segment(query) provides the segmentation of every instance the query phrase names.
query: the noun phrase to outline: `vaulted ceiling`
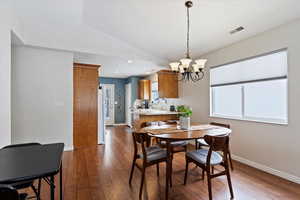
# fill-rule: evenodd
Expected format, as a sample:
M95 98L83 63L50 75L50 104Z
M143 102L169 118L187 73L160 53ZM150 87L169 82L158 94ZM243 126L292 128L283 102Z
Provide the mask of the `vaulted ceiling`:
M136 60L136 68L141 69L142 60L148 63L144 71L149 71L157 69L162 66L166 66L169 61L180 59L185 53L186 27L186 10L184 6L184 0L95 0L33 0L19 1L15 0L16 13L22 23L25 43L31 45L80 52L87 54L96 54L121 61L128 64L126 60ZM300 17L300 0L194 0L194 6L191 11L191 48L193 57L198 57L203 54L257 34L294 20ZM228 31L243 25L245 30L232 36Z

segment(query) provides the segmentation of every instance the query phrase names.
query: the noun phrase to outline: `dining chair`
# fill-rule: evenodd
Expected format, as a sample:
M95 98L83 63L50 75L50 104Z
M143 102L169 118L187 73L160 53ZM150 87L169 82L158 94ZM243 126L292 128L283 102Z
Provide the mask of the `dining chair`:
M27 197L30 198L37 198L35 199L40 200L41 183L41 179L38 179L38 187L37 189L34 185L34 181L30 180L31 181L23 181L10 184L17 190L28 188L31 188L33 191L35 195L34 197ZM3 149L14 148L24 147L28 146L32 146L41 145L40 143L21 143L23 144L18 144L8 145L4 147L3 148Z
M157 168L157 176L159 176L159 163L163 162L167 162L167 154L166 150L163 149L158 146L148 146L149 142L149 136L145 133L144 133L133 131L132 136L133 136L134 152L134 156L130 173L129 181L129 185L132 185L131 184L135 166L136 167L142 172L142 176L140 185L139 198L141 199L146 170L146 168L156 164ZM139 159L143 161L142 162L141 166L138 165L136 161Z
M183 140L184 141L174 141L170 143L170 151L172 159L172 161L175 153L185 152L186 154L187 150L188 142ZM173 125L177 124L176 121L172 120L168 120L170 121L161 121L157 122L158 124L163 125ZM166 142L165 140L161 140L157 138L156 137L156 141L157 143L160 147L165 149L167 147ZM170 180L170 185L172 188L172 172L170 177L171 181ZM173 170L173 162L171 162L171 173Z
M203 147L209 147L209 146L202 137L201 139L198 139L195 141L196 145L196 149L199 149ZM230 125L228 124L219 123L215 122L211 122L210 125L219 126L224 127L230 129ZM228 154L229 160L231 168L231 170L234 170L233 164L231 156L230 146L229 145Z
M220 135L216 136L206 135L204 137L205 142L209 145L209 149L199 149L186 153L186 167L184 181L184 185L186 185L188 172L188 167L190 162L195 163L198 167L202 168L203 172L206 172L208 184L209 200L212 200L212 188L211 179L221 176L226 175L228 183L231 196L232 200L234 197L231 180L230 174L230 170L228 164L229 137L230 134L226 134L224 135ZM218 165L224 167L224 170L214 174L211 171L211 166L216 166ZM202 173L202 177L204 180L204 173ZM217 153L222 151L222 154Z
M0 199L7 200L25 200L27 196L27 194L25 193L19 194L17 190L13 187L10 185L4 185L0 184L0 197L1 197Z
M170 167L171 167L171 172L174 170L173 169L173 158L175 153L185 152L186 154L187 150L188 142L186 141L172 141L174 142L170 142L170 152L172 160ZM158 139L157 141L159 146L162 148L166 149L167 148L166 141L164 140L160 140ZM170 187L172 187L172 172L170 176L171 181L170 182Z

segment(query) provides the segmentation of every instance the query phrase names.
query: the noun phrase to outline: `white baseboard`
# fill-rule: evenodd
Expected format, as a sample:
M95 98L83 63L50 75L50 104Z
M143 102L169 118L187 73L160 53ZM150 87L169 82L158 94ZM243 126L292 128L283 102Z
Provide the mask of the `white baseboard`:
M295 183L300 184L300 177L295 176L285 172L280 171L264 165L254 162L238 156L234 155L232 155L232 159L247 165L258 169L273 175L277 176Z
M73 151L74 150L73 146L65 146L64 149L64 151Z

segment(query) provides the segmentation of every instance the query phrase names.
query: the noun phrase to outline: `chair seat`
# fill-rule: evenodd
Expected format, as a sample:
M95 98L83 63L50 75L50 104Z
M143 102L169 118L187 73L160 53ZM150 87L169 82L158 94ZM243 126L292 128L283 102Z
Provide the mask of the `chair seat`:
M162 159L167 158L167 151L157 146L149 146L151 147L146 148L147 160L147 162L151 162ZM143 158L143 154L142 153L138 155L140 156L138 157Z
M200 145L201 146L210 146L205 142L206 141L202 138L198 139L197 141Z
M162 148L157 145L152 145L154 146L146 147L146 150L147 154L150 154L163 150Z
M200 150L190 151L192 152L187 152L186 156L196 161L197 162L205 165L207 160L208 150L206 149L198 149ZM216 152L212 152L210 163L212 165L217 165L221 163L222 163L223 159L221 155L220 154Z
M171 145L171 146L175 147L184 146L188 145L188 142L186 141L175 141L170 143ZM163 146L165 146L166 145L166 141L163 140L159 143Z

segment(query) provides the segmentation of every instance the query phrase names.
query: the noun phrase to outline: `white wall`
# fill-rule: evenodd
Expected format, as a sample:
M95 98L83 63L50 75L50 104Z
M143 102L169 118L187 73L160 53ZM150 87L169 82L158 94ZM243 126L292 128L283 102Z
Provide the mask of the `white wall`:
M14 47L12 55L12 131L12 143L33 142L47 143L64 142L67 150L73 147L73 136L72 132L73 126L73 54L68 52L50 50L41 48L21 47Z
M191 105L194 112L193 117L193 121L198 121L205 122L212 121L225 122L231 124L233 130L233 134L231 144L233 153L237 159L248 164L291 180L300 183L300 133L299 129L300 121L300 91L299 87L300 61L300 20L294 22L237 43L222 49L215 51L203 56L209 60L208 66L213 66L260 54L287 47L288 49L288 55L289 69L288 67L289 79L289 122L288 126L243 121L209 118L209 72L205 74L205 79L196 84L182 84L180 91L182 97L185 103Z
M9 0L5 0L0 2L0 147L10 144L11 140L11 99L11 58L11 37L10 33L11 23L11 5Z

